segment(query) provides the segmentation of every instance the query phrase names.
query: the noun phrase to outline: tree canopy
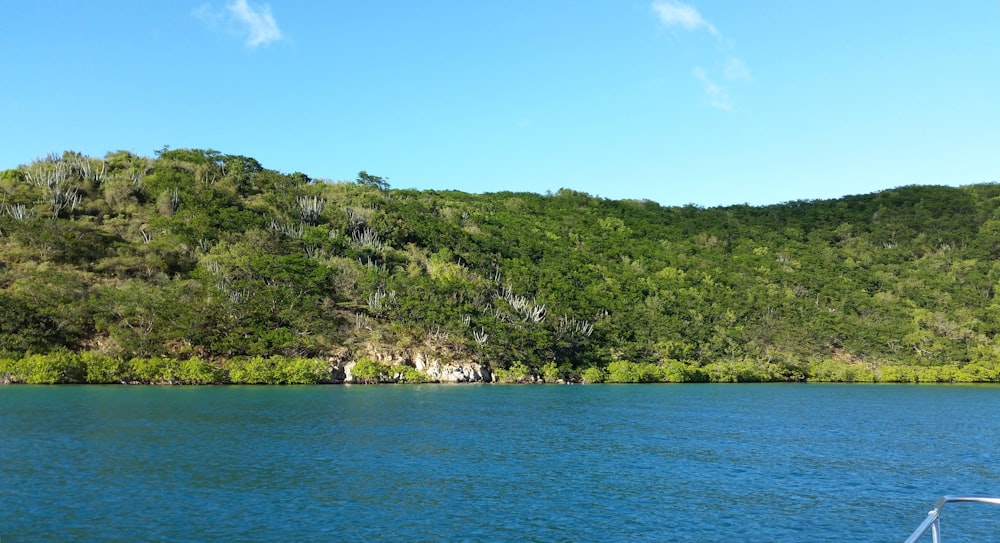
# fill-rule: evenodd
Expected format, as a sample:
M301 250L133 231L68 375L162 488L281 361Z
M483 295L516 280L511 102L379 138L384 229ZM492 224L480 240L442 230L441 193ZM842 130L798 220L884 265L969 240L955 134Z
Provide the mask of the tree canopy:
M511 378L646 381L849 380L998 380L1000 373L1000 320L996 297L1000 268L1000 185L902 187L873 194L754 207L664 207L649 201L613 201L566 189L547 195L505 192L488 194L390 189L387 179L361 171L356 182L326 182L266 169L254 159L210 150L163 148L153 159L118 150L98 159L69 151L0 172L0 357L16 359L49 353L97 354L119 360L156 357L203 360L217 368L238 357L323 357L335 352L424 350L446 359L478 361Z

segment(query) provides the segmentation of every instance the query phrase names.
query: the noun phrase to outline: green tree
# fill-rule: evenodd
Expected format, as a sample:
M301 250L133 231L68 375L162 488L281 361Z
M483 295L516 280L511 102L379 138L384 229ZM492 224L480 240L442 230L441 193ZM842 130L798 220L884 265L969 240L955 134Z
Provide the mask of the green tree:
M359 171L356 182L362 186L378 189L380 191L385 191L389 190L390 186L387 178L369 174L365 171Z

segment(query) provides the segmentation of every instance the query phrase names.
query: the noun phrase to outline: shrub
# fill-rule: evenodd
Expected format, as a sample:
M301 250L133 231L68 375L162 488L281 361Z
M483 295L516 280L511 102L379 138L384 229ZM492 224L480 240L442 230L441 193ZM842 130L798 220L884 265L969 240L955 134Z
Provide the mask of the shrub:
M330 372L328 364L323 359L313 358L295 358L273 357L274 362L282 384L315 384L329 380Z
M14 380L16 376L16 360L11 358L0 357L0 383L5 383L16 382Z
M530 368L521 361L513 363L508 369L498 369L493 372L498 382L505 383L527 383L533 381L533 375Z
M1000 381L1000 368L995 360L974 360L960 369L963 376L963 380L970 382L996 382Z
M561 379L563 373L555 362L549 362L541 367L541 378L547 383L555 383Z
M358 383L371 384L384 382L388 381L390 377L389 373L390 369L388 365L379 362L367 357L364 357L356 362L352 370L353 382Z
M31 384L78 383L84 382L86 371L79 356L65 350L59 350L44 354L29 355L14 363L9 378L12 382Z
M193 357L179 362L179 371L177 377L179 381L185 384L211 384L220 382L222 379L222 373L219 368L208 362L198 357Z
M27 355L14 362L10 377L11 382L30 384L52 384L58 382L58 372L48 362L44 355L38 354L33 355Z
M660 372L658 367L654 364L649 363L643 364L626 361L615 361L608 364L606 381L614 383L648 383L660 381Z
M875 382L875 376L872 370L859 365L839 362L829 358L824 360L812 363L809 368L808 375L809 380L825 382ZM887 366L882 369L882 380L888 382L913 382L915 378L910 378L908 369L897 375L893 373L892 367ZM906 366L894 366L901 370Z
M117 383L123 381L125 372L125 364L118 358L94 352L84 352L79 355L81 360L85 367L85 382L93 384L98 384Z
M230 382L237 384L277 384L281 381L273 366L273 359L268 359L258 356L252 357L239 357L233 358L227 361L226 368L228 371Z
M433 380L429 375L424 372L418 370L414 367L405 365L392 368L399 371L398 376L398 381L406 383L423 383L432 382Z
M140 358L131 358L126 364L126 376L125 380L129 382L146 383L146 384L172 382L173 374L169 365L171 359L159 358Z
M660 368L660 376L662 381L672 383L678 383L701 382L708 380L700 368L675 360L669 360Z
M605 377L604 373L601 369L594 367L590 367L583 371L582 375L582 379L584 383L600 383L604 382Z

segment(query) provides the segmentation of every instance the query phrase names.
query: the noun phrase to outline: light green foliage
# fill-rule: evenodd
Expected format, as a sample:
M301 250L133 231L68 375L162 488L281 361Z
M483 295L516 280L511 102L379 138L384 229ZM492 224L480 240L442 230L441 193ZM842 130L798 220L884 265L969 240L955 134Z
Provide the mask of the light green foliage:
M313 384L328 381L330 372L325 362L319 359L312 359L278 356L265 357L259 356L250 357L235 357L227 361L224 368L228 373L229 382L236 384Z
M582 374L582 381L585 383L603 383L605 380L605 373L601 369L594 367L589 367L584 370Z
M614 361L609 363L607 368L608 372L605 381L612 383L646 383L661 382L661 376L660 368L656 365L651 363L637 363L626 361Z
M562 371L555 362L548 362L541 367L540 371L542 380L547 383L554 383L558 381L562 378Z
M0 356L0 384L10 384L17 376L15 372L17 371L16 364L17 360L6 356Z
M391 383L407 383L412 384L432 382L432 378L427 374L418 370L414 367L406 365L392 365L379 362L368 357L364 357L357 361L352 370L353 383L364 384Z
M330 376L330 370L327 364L324 360L315 358L281 357L282 358L272 357L277 359L273 362L281 367L280 375L282 384L313 384L328 381Z
M494 375L499 383L525 383L534 382L535 379L532 371L525 363L518 361L506 368L502 368L494 369Z
M354 366L352 370L353 379L355 383L368 384L372 384L388 382L390 378L390 366L372 359L366 357L360 359Z
M664 382L676 383L699 382L706 380L703 371L699 369L675 360L670 360L661 366L659 373L660 379Z
M138 358L131 358L126 363L126 373L128 382L159 384L165 384L172 383L173 379L173 367L176 362L170 359L162 358L149 358L142 357Z
M234 357L229 359L225 365L225 369L228 374L230 382L236 384L278 384L278 378L274 369L267 359L258 356L249 358L241 357Z
M127 372L125 363L119 359L114 357L95 352L85 351L80 354L81 360L86 368L86 382L92 384L105 384L122 382L125 377Z
M222 378L222 372L214 365L198 357L192 357L192 358L181 360L179 366L178 378L181 383L188 384L212 384L221 382Z
M394 371L398 372L398 382L415 384L431 382L434 380L429 375L416 369L415 367L403 365L405 366L396 366L392 368Z
M810 380L823 382L845 382L849 383L858 382L875 382L875 377L874 373L871 369L855 364L840 362L831 359L824 359L810 366L808 377Z
M611 201L563 188L553 195L393 190L385 178L360 172L356 183L331 183L266 169L253 158L210 150L162 148L152 159L117 150L100 159L69 152L0 172L0 345L8 379L33 382L298 383L329 381L329 353L428 349L489 365L500 381L729 382L792 380L936 382L1000 380L1000 304L994 295L1000 287L1000 186L904 187L875 194L759 207L664 207L646 201ZM362 380L416 382L424 378L407 368L382 368L361 363Z
M57 350L47 355L37 354L29 355L17 360L9 360L2 362L7 368L0 368L0 377L6 376L7 380L14 383L36 384L79 383L85 382L86 369L80 357L73 353L63 350Z

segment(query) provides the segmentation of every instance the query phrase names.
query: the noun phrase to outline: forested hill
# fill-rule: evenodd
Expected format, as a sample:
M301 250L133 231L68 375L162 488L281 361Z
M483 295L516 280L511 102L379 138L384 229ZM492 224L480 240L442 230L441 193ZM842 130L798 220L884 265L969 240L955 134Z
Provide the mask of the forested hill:
M648 201L611 201L566 189L550 194L396 190L383 178L361 172L355 182L328 182L266 169L254 159L211 151L166 148L151 159L120 151L96 159L69 152L0 172L0 358L13 361L36 355L100 356L109 359L197 359L221 367L231 359L273 357L324 359L419 351L444 359L477 361L510 378L635 381L860 380L998 380L1000 315L995 297L1000 271L1000 185L910 186L867 195L757 207L664 207Z

